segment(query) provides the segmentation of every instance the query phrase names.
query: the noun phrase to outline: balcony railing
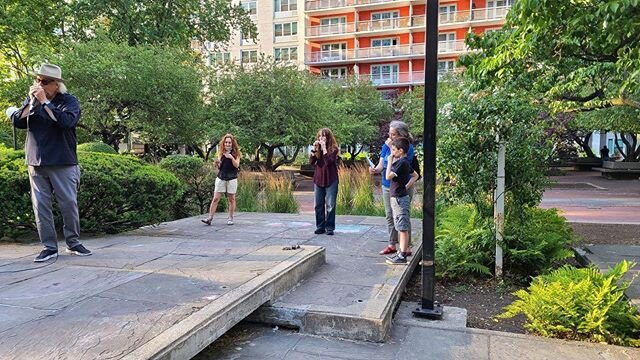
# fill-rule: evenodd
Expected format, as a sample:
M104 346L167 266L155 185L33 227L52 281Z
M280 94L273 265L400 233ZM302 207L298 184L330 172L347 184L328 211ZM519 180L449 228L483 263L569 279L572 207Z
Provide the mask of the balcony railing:
M343 7L356 5L357 0L314 0L310 1L307 1L305 5L307 11L320 10Z
M365 31L369 31L386 30L403 28L411 26L411 17L403 17L399 18L385 19L376 20L358 21L358 31L364 32Z
M311 37L313 36L336 35L354 33L356 30L355 22L351 22L349 23L334 24L311 26L307 27L307 36Z
M369 81L375 86L398 85L403 85L424 83L424 71L416 71L412 72L396 72L376 74L359 74L358 78L362 80Z
M438 41L438 54L442 54L461 53L469 51L468 46L466 45L464 40L457 40L453 41Z
M391 3L404 0L309 0L305 2L305 7L307 11L320 10L352 6L365 5L370 5L384 3Z
M441 13L439 15L439 25L447 25L472 21L479 21L500 20L505 18L511 6L506 6L502 7L493 7L470 10Z
M314 37L328 35L336 35L347 34L357 32L362 32L386 30L390 30L410 27L415 26L425 26L425 15L417 15L412 17L405 17L389 19L374 20L370 20L337 24L321 25L307 26L307 37Z
M417 55L424 55L425 51L425 43L417 43L404 45L361 48L356 49L336 50L322 51L307 53L307 57L309 63L317 63L341 61L356 60L390 57L403 57ZM456 41L440 41L438 44L438 52L441 54L456 54L468 52L469 50L463 39Z

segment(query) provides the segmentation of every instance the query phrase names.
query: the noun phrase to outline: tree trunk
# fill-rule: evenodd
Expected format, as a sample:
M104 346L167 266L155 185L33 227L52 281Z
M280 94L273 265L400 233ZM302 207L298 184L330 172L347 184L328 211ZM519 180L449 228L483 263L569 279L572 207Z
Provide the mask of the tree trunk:
M582 136L580 134L576 134L574 137L574 141L578 144L587 155L587 157L596 157L596 156L593 152L589 144L590 139L593 133L589 133Z
M640 154L640 149L637 149L637 136L632 133L620 133L621 140L626 145L626 152L621 148L618 143L618 137L617 133L614 133L616 146L623 157L623 162L637 162Z

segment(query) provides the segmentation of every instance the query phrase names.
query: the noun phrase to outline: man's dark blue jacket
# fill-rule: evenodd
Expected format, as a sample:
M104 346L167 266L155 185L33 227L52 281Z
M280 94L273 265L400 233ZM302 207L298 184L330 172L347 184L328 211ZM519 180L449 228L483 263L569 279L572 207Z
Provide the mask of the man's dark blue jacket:
M36 166L78 165L76 150L77 143L76 126L80 118L80 107L78 101L73 95L59 93L46 105L38 104L34 106L32 113L28 118L19 119L25 107L29 106L29 97L25 101L21 109L11 116L14 127L21 129L27 129L27 136L25 149L27 165ZM44 108L46 106L51 110L57 121L52 120Z

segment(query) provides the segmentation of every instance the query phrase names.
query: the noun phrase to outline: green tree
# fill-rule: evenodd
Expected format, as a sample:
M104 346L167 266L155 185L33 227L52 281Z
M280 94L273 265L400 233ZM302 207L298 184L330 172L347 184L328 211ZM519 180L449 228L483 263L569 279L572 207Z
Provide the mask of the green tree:
M83 113L80 127L105 143L117 148L119 143L132 132L138 134L145 143L163 143L182 144L201 143L206 125L203 121L202 78L198 71L199 61L189 53L165 47L142 45L134 47L107 41L91 41L89 42L76 44L55 60L65 71L65 79L70 92L77 96L81 104Z
M66 10L64 2L56 2L41 0L28 1L24 0L6 0L0 7L0 78L7 79L31 75L34 58L40 58L44 54L49 53L60 45L62 37L56 34L56 29L60 29Z
M336 107L332 128L341 145L345 146L347 151L350 155L350 162L352 163L365 146L370 144L377 138L377 131L381 124L389 119L394 114L390 103L384 100L379 92L370 83L352 78L347 82L346 86L336 85L333 90Z
M210 132L210 138L214 144L223 133L230 132L237 136L242 147L254 155L255 163L265 166L269 170L274 170L281 165L293 162L299 153L300 148L309 144L318 128L331 125L335 119L329 114L335 114L333 102L328 88L315 77L294 67L279 64L269 59L262 59L250 68L229 64L212 70L208 83L209 92L208 97L211 101L210 115L217 125ZM295 147L294 154L288 155L284 150L285 146ZM274 162L275 151L281 152L282 158ZM265 154L265 160L261 161L261 153Z
M240 4L234 4L229 0L210 0L206 1L192 0L171 1L99 0L73 0L69 4L73 17L66 25L66 29L77 39L91 38L104 31L113 41L127 43L132 46L143 44L166 45L184 48L189 46L191 40L208 41L223 43L229 41L233 30L239 30L253 38L258 34L256 28Z
M563 112L579 114L595 111L600 115L609 113L597 111L610 108L640 109L640 34L637 30L640 26L640 0L589 0L574 2L547 0L523 0L516 3L510 12L503 32L469 36L468 41L473 48L482 49L481 53L468 56L461 60L469 72L483 86L490 84L520 84L523 88L528 89L535 99L546 102L554 112ZM587 145L590 131L576 133L576 142L591 156L595 156ZM624 130L610 127L611 122L603 121L597 128L620 132ZM613 110L611 113L633 114L626 110ZM634 134L624 134L623 138L631 138ZM633 121L639 122L640 118L636 117ZM578 130L591 130L587 127Z
M507 210L513 212L522 212L528 206L536 206L540 201L546 180L545 171L552 146L545 137L545 122L540 117L540 109L529 101L527 94L519 93L510 89L496 89L479 92L464 91L458 99L442 109L439 116L438 153L438 175L454 186L445 186L441 189L448 198L457 201L474 203L484 216L493 216L493 201L497 172L497 153L499 145L497 134L506 147L506 190Z

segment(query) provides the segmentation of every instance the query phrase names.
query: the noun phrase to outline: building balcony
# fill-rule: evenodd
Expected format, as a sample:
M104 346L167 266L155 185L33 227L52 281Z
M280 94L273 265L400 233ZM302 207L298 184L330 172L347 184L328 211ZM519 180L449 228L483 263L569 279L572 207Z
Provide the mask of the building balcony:
M375 20L370 20L337 24L321 25L308 26L306 33L307 38L347 35L355 34L360 35L364 33L385 31L389 30L408 29L412 27L425 27L425 15L415 15L417 16Z
M400 2L409 4L410 0L307 0L305 3L305 11L313 11L335 9L354 7L365 7L374 5L385 4L396 4Z
M425 53L425 43L417 43L415 44L410 44L394 46L375 47L340 50L318 51L306 54L307 64L311 64L320 65L325 63L348 62L358 61L369 62L366 60L375 61L390 59L396 59L409 58L417 56L423 56ZM441 55L459 55L470 51L462 39L457 41L440 41L438 44L438 53Z
M378 87L393 86L406 86L411 85L424 84L424 71L415 71L411 72L397 72L378 74L361 74L357 75L359 79L371 82L371 84Z
M356 22L351 22L349 23L333 24L325 25L309 26L307 27L306 36L309 37L319 37L333 35L339 35L355 33L356 31Z
M439 14L439 28L454 28L462 24L467 24L470 22L503 22L512 6L505 6L503 7L494 7L452 12L442 13Z

